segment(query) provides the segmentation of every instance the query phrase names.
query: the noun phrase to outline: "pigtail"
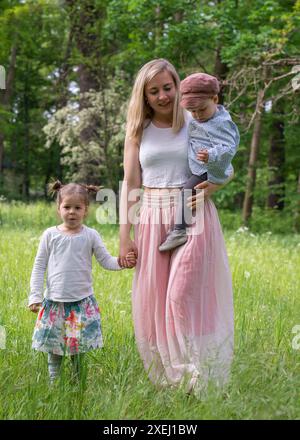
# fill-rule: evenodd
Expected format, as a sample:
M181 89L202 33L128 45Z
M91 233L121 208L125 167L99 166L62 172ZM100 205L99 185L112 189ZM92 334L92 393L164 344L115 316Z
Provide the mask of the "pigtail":
M100 189L100 188L104 188L103 187L91 185L82 185L85 187L89 194L93 193L97 193Z
M48 185L48 194L53 197L54 197L54 195L58 193L62 188L64 185L58 180L57 180L50 182Z
M57 203L59 207L62 202L63 198L68 195L73 195L73 194L81 196L86 206L90 205L89 204L89 195L92 193L96 193L104 186L98 186L90 185L75 183L63 184L58 180L54 180L48 184L48 194L53 197L57 194Z
M103 189L103 186L99 186L83 184L80 184L81 187L85 189L88 195L94 194L98 192L102 187Z

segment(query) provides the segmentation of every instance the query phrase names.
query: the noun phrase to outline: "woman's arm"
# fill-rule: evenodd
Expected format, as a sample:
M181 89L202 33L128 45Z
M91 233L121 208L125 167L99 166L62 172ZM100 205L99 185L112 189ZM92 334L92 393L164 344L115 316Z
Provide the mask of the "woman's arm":
M196 186L195 187L194 189L203 189L204 191L204 198L210 197L213 193L221 189L231 181L234 177L234 170L233 172L227 180L226 182L221 185L215 184L208 181L202 182ZM202 192L198 194L187 199L187 205L191 210L195 209L197 205L197 201L200 200L200 202L203 198Z
M140 164L139 159L139 152L140 136L134 139L126 137L124 151L124 179L121 192L120 203L120 247L119 256L123 266L126 267L131 267L133 266L126 261L126 254L133 251L137 258L137 249L135 243L131 240L130 235L131 226L132 224L128 215L130 209L138 200L129 201L128 196L132 190L140 190L142 181Z

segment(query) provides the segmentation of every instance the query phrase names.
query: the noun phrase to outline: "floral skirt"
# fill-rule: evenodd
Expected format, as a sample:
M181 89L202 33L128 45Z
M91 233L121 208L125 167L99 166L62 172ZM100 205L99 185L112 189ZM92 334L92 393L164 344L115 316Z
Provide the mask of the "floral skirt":
M92 295L76 302L56 302L45 298L38 315L34 330L32 348L41 351L61 355L72 355L86 352L93 349L99 348L103 347L100 313L95 297Z

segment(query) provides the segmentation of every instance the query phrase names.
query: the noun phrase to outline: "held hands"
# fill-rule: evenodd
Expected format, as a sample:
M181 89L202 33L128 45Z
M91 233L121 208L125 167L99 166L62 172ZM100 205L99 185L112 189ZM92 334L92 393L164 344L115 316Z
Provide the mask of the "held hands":
M119 265L123 268L132 268L136 265L136 261L138 257L138 251L135 243L129 238L124 239L126 240L122 239L120 241L120 250L118 260Z
M202 150L197 152L197 160L201 161L205 163L207 163L209 158L209 155L208 150Z
M38 313L40 308L42 307L42 303L36 303L34 304L30 304L32 305L28 306L30 310L34 313Z
M131 268L135 267L136 263L136 257L135 252L132 251L127 253L125 258L118 257L118 263L120 267L125 268Z
M127 262L130 267L134 267L136 265L136 261L137 259L135 254L132 250L132 252L128 252L126 256L126 260Z

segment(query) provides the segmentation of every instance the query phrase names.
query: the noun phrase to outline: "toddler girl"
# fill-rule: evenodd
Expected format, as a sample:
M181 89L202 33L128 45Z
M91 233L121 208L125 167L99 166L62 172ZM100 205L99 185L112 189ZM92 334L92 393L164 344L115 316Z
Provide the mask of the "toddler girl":
M186 227L189 223L190 219L190 211L185 211L184 194L184 190L193 190L196 185L206 180L219 185L224 184L233 172L231 161L235 154L240 140L239 132L229 113L222 105L218 105L219 82L216 77L203 73L196 73L189 76L182 81L180 86L181 96L181 106L191 112L193 119L190 123L188 129L189 144L188 147L188 154L189 166L192 174L184 186L180 196L178 207L176 212L175 225L172 231L171 230L166 239L159 247L159 251L167 251L173 249L187 241Z
M57 193L57 211L63 223L58 226L50 227L43 233L35 260L30 283L29 309L33 312L39 312L34 330L32 347L40 351L48 353L48 362L49 374L51 384L58 375L62 360L64 355L71 355L72 364L78 377L80 370L81 354L93 349L102 347L101 323L99 309L94 294L92 284L92 255L94 254L97 260L102 267L109 270L122 270L119 259L110 255L104 245L100 236L96 230L82 224L87 214L89 202L89 193L98 191L96 187L71 183L63 186L58 180L49 187L53 193ZM127 253L127 265L134 265L135 257L133 253ZM44 276L47 269L46 289L43 295Z

